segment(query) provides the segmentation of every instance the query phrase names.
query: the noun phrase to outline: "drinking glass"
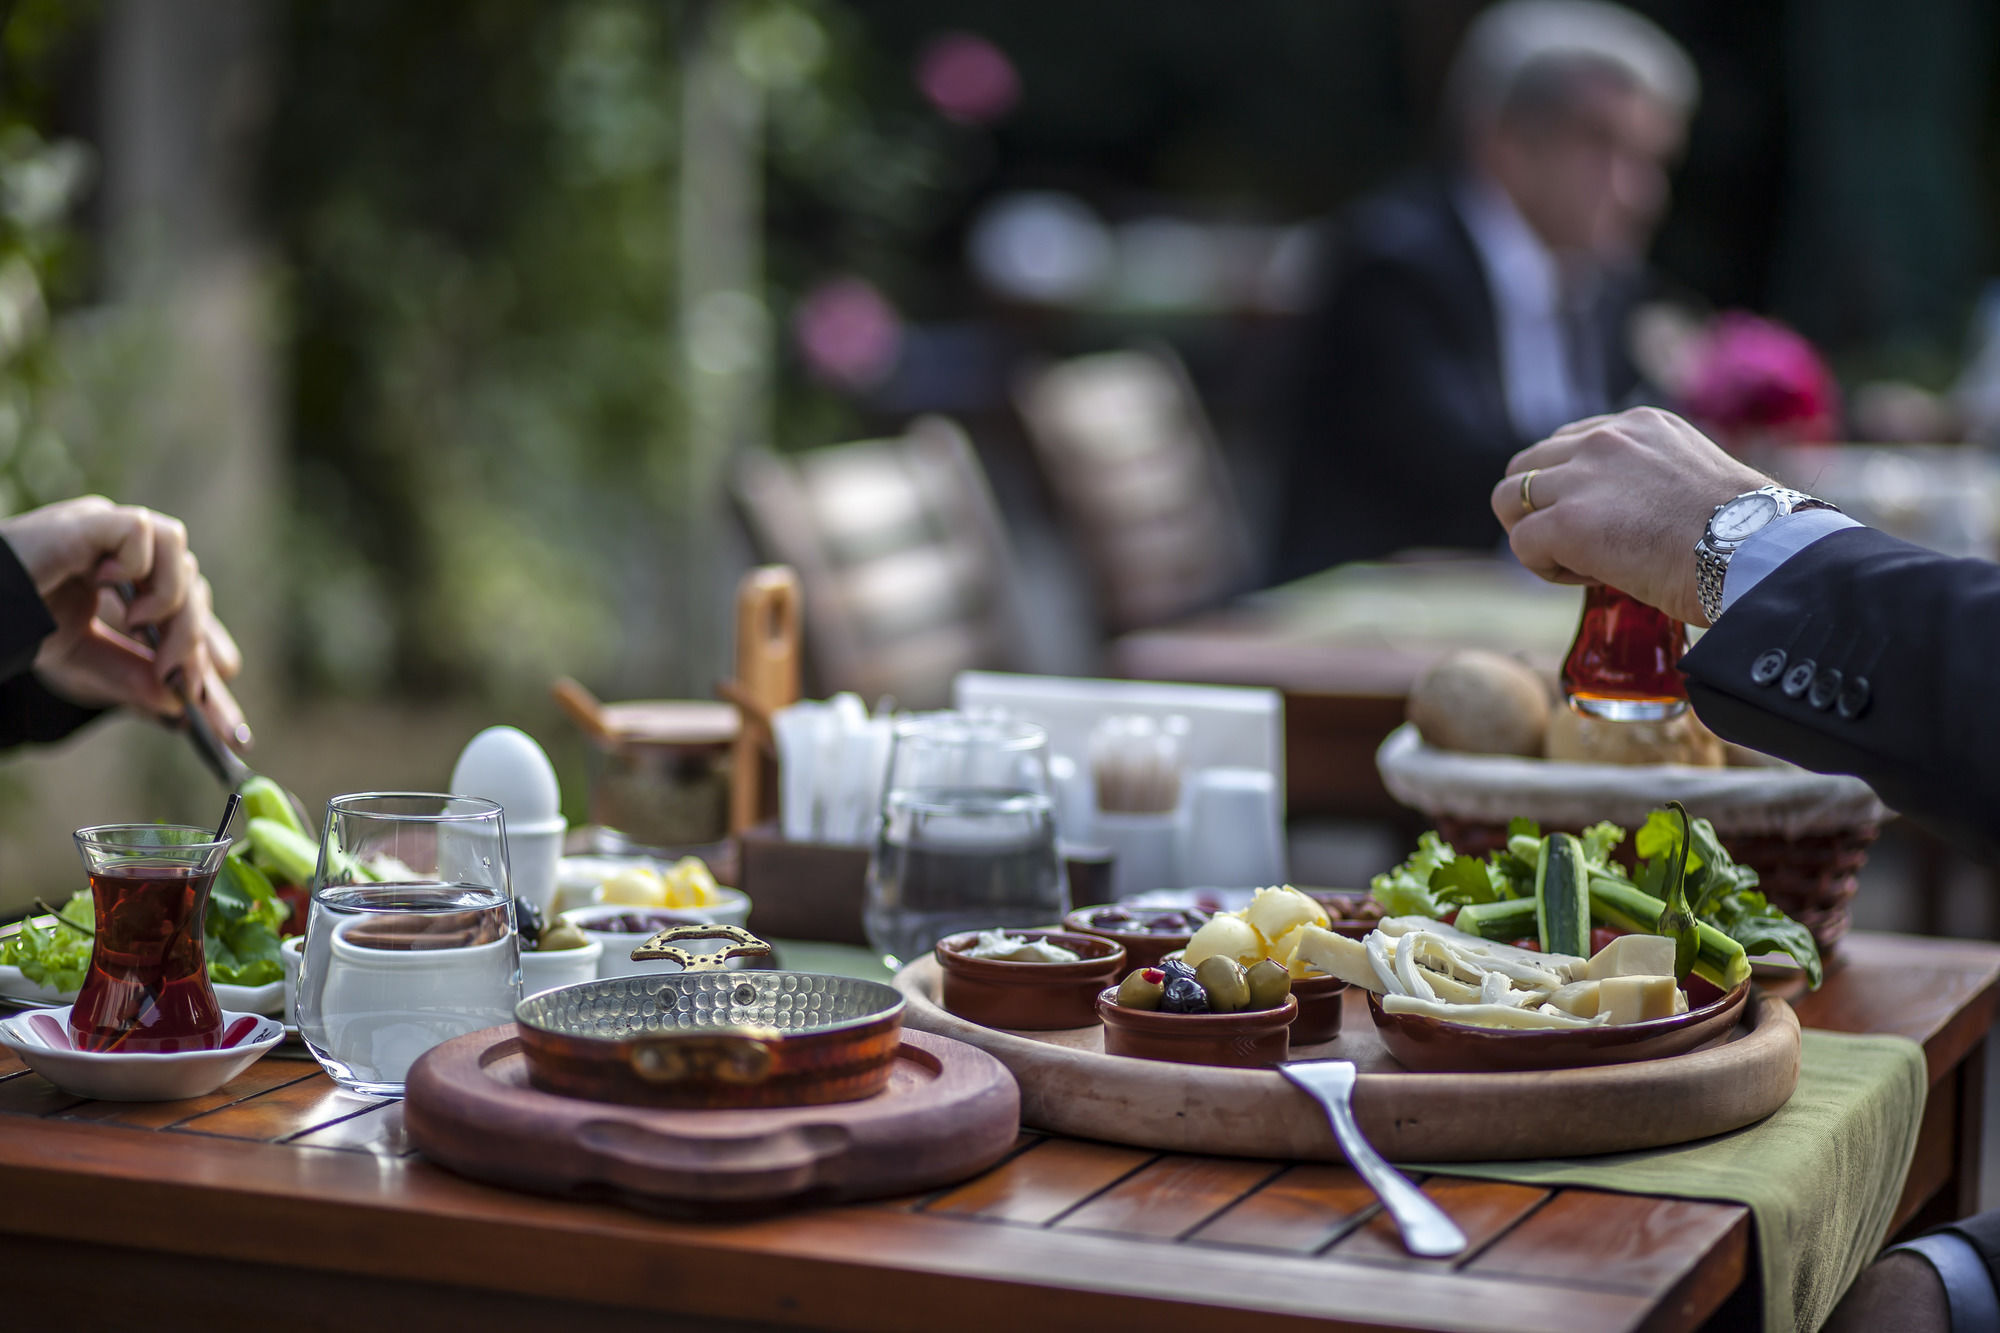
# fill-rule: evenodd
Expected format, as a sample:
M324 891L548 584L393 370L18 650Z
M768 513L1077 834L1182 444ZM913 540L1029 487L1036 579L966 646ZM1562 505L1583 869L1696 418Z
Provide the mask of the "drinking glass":
M70 1037L79 1050L128 1053L168 1053L215 1048L222 1032L222 1016L206 970L203 920L209 891L231 843L204 828L164 825L98 825L73 833L88 876L94 909L95 935L87 976L70 1013Z
M330 800L313 884L298 990L299 1027L307 1046L337 1084L359 1093L400 1097L409 1068L424 1052L451 1038L512 1021L520 992L520 968L501 806L481 798L422 793L362 793Z
M1058 851L1048 769L1048 737L1040 727L998 715L948 712L904 718L894 730L879 826L868 873L864 921L870 943L893 968L928 952L941 937L964 930L1042 926L1058 921L1070 906L1065 872Z
M1615 721L1659 720L1677 717L1689 707L1684 680L1677 665L1687 646L1685 624L1619 590L1605 586L1587 587L1578 631L1562 667L1562 684L1569 706L1583 714Z

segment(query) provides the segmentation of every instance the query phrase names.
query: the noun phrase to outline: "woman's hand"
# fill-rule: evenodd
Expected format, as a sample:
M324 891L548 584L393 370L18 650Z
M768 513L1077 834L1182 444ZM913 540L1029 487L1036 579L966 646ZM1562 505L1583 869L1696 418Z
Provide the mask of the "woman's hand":
M1657 408L1639 408L1576 422L1514 456L1490 497L1494 512L1508 531L1513 551L1526 567L1556 583L1609 584L1689 624L1707 625L1697 594L1694 548L1716 506L1744 492L1769 484L1771 479L1735 459L1683 419ZM1530 511L1523 504L1523 475L1533 470Z
M141 507L120 505L89 495L0 519L0 533L28 573L58 626L34 659L34 671L50 689L85 706L126 705L169 717L182 712L168 681L177 672L189 699L204 712L220 736L240 749L250 742L250 732L225 682L240 670L241 654L226 628L212 615L211 590L188 546L186 528L176 519ZM132 634L148 626L158 633L157 651L135 640ZM112 589L129 582L137 593L127 606Z

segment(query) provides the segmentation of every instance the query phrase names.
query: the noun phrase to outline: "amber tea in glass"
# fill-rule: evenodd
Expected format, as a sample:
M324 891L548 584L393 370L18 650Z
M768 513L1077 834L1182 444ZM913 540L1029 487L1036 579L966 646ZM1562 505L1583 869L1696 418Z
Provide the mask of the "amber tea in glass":
M1683 678L1676 664L1686 649L1686 625L1614 588L1599 586L1586 589L1578 632L1563 665L1562 683L1569 706L1586 715L1620 721L1657 720L1675 717L1689 707Z
M69 1017L70 1037L77 1049L96 1052L167 1053L215 1048L222 1034L222 1015L205 967L204 919L209 891L230 845L205 829L173 825L111 825L82 829L74 835L88 874L94 909L95 937L88 973Z

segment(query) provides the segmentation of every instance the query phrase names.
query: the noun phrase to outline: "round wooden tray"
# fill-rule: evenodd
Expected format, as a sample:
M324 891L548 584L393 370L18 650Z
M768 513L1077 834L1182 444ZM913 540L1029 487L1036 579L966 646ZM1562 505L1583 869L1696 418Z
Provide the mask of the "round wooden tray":
M1741 1025L1709 1046L1678 1056L1611 1066L1518 1073L1408 1073L1387 1054L1368 1015L1363 991L1350 987L1340 1037L1319 1046L1293 1047L1292 1059L1350 1059L1361 1070L1353 1100L1362 1131L1385 1157L1400 1161L1511 1160L1592 1155L1657 1147L1711 1136L1758 1121L1784 1104L1796 1086L1800 1060L1799 1022L1786 1002L1753 989ZM982 1028L943 1010L937 1001L939 974L935 961L924 958L905 967L894 982L909 999L905 1025L979 1046L1008 1066L1020 1084L1022 1123L1028 1127L1162 1150L1298 1160L1343 1160L1321 1110L1276 1072L1165 1063L1104 1054L1101 1027L1031 1033Z
M897 1194L958 1181L995 1164L1018 1137L1019 1095L1014 1081L999 1061L970 1045L906 1029L887 1089L866 1100L815 1106L750 1110L658 1110L557 1096L531 1087L515 1026L507 1024L448 1041L422 1057L409 1073L404 1114L409 1136L425 1156L467 1177L542 1193L609 1199L654 1211L712 1214Z

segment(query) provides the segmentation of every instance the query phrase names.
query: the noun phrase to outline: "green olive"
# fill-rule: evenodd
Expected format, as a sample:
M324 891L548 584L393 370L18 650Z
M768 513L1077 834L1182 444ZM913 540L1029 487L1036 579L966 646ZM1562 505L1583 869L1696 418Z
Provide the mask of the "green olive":
M1250 1004L1251 994L1244 969L1235 959L1221 955L1214 955L1202 961L1196 968L1196 979L1208 995L1211 1009L1216 1012L1235 1012L1245 1008Z
M556 951L586 947L589 941L578 927L568 922L560 922L545 929L541 934L538 946L539 951Z
M1121 983L1117 992L1116 1001L1121 1007L1156 1011L1160 1008L1164 990L1165 976L1157 969L1142 969L1131 972Z
M1249 997L1249 1007L1255 1009L1275 1008L1283 1004L1290 991L1292 979L1288 971L1282 964L1267 958L1256 963L1248 971L1246 980Z

